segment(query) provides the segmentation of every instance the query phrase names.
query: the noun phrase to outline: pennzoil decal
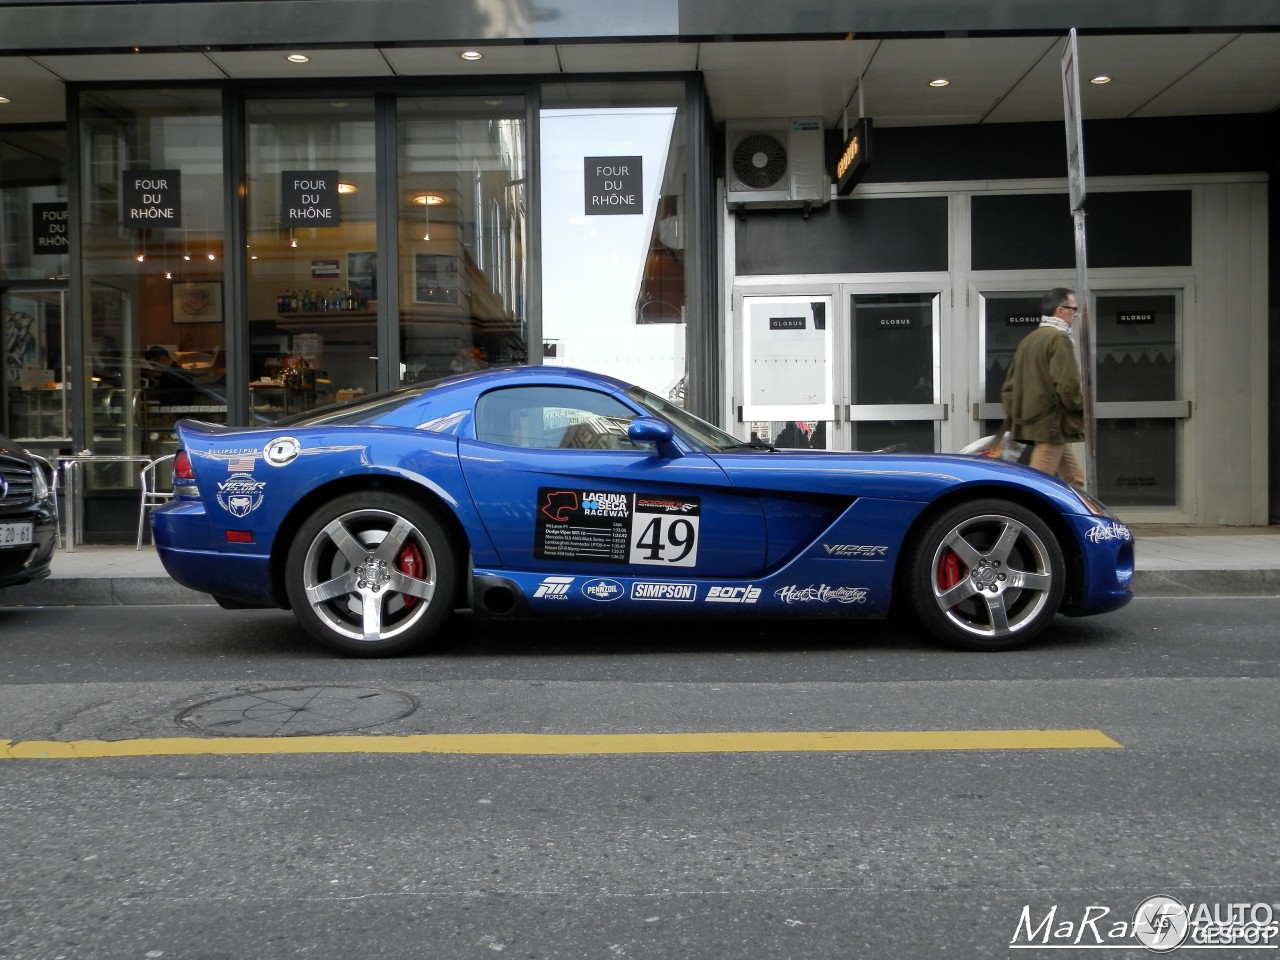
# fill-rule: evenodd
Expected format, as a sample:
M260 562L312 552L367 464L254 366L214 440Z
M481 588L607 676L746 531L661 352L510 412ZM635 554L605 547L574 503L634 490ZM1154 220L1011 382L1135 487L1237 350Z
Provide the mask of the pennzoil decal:
M535 553L539 559L582 560L687 568L696 566L700 525L700 500L696 497L544 487L538 490Z
M239 473L231 476L225 481L218 483L217 502L234 517L243 518L260 506L264 498L265 482L254 479L250 474Z
M269 441L263 450L263 455L266 462L273 467L284 466L296 459L302 449L299 442L295 437L283 436Z

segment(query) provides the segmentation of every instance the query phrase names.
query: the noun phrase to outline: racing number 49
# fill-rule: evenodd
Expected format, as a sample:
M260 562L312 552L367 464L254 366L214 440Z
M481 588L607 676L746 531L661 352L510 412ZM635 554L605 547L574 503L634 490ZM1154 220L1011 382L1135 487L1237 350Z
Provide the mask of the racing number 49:
M635 563L660 564L691 567L696 565L697 553L698 518L692 517L659 515L652 518L634 537L631 549L630 562Z

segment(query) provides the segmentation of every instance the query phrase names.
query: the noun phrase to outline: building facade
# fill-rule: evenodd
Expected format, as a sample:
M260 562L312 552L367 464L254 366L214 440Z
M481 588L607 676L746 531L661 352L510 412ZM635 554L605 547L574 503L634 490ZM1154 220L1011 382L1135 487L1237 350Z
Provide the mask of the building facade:
M482 366L551 362L600 369L666 394L740 435L839 449L955 449L998 428L1000 379L1046 288L1079 285L1078 252L1086 247L1088 323L1081 336L1094 410L1093 486L1128 521L1255 525L1277 518L1277 202L1270 189L1280 142L1280 3L1141 3L1104 11L1091 4L1004 3L967 11L946 2L780 9L762 3L420 3L397 0L117 4L0 2L0 171L0 282L6 355L0 378L0 429L47 456L88 453L86 539L132 539L138 462L173 451L173 421L186 415L231 424L270 420L325 403ZM1088 202L1073 218L1063 117L1062 57L1073 27L1081 64L1119 64L1113 100L1087 87L1080 101ZM949 101L925 101L943 78L961 91ZM857 141L857 183L838 183Z

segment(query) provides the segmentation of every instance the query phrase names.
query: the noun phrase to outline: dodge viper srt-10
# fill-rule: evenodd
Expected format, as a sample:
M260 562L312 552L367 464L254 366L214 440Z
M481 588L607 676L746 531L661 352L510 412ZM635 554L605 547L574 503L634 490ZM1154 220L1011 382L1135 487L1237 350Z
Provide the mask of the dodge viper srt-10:
M742 441L644 389L602 375L550 365L487 369L405 387L247 429L180 420L173 499L152 512L154 542L171 577L229 607L289 608L309 633L335 651L354 656L393 656L426 647L457 608L485 617L618 618L879 618L900 610L942 644L979 651L1023 646L1048 628L1058 614L1081 617L1117 609L1132 599L1133 535L1102 504L1051 476L1015 464L965 455L781 450Z

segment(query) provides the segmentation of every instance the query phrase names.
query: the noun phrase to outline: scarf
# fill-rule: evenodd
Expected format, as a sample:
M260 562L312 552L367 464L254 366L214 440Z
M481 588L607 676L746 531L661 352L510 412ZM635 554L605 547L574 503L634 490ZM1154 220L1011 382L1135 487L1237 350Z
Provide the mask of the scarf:
M1054 317L1046 316L1042 316L1039 325L1052 327L1065 333L1069 336L1071 333L1071 324L1067 322Z

